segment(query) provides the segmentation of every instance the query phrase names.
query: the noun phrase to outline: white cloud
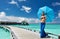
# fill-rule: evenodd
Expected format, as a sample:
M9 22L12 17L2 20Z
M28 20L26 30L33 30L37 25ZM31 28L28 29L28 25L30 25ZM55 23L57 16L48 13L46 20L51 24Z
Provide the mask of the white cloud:
M6 16L5 12L0 12L0 21L6 21L7 19L6 20Z
M58 17L56 18L60 17L60 10L58 10Z
M60 2L56 2L51 4L54 6L59 6L60 4Z
M37 19L32 18L20 17L10 16L6 16L6 13L4 12L0 12L0 21L4 21L15 22L21 22L25 20L26 21L29 23L38 23L40 21Z
M56 2L56 5L60 5L60 2Z
M54 20L58 18L60 18L60 10L58 10L58 15Z
M60 12L60 10L57 11Z
M17 2L13 0L10 0L12 1L8 3L12 4L16 4Z
M38 23L40 21L37 19L31 18L19 17L11 16L6 17L9 19L7 20L18 22L27 21L29 23Z
M58 17L60 17L60 13L58 13Z
M53 23L60 23L60 9L58 12L58 16L51 22Z
M26 13L30 13L31 11L31 7L23 6L22 5L21 11L25 11Z
M8 3L11 4L16 5L19 9L19 4L14 0L10 0L12 1Z
M0 12L0 17L5 17L5 12Z
M20 7L17 1L13 0L10 0L12 1L8 3L11 4L16 5L19 9ZM25 0L17 0L20 2L27 1Z
M25 0L17 0L20 2L27 1Z
M3 9L5 10L9 10L9 8L5 8L7 9Z
M29 23L39 23L40 22L39 19L32 18L28 19L29 21Z

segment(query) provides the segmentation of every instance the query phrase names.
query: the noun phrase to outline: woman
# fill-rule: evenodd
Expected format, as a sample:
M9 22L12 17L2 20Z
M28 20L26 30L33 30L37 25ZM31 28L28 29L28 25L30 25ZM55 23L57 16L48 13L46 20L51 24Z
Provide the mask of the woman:
M46 17L43 11L41 18L40 22L41 20L41 38L43 38L47 36L47 35L44 30L45 26Z

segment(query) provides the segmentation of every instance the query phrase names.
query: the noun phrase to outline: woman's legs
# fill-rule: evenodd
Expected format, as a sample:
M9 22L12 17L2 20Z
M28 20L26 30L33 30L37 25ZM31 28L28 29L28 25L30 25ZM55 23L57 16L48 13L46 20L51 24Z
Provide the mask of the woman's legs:
M45 26L45 23L41 23L41 38L47 37L46 36L46 34L44 30Z

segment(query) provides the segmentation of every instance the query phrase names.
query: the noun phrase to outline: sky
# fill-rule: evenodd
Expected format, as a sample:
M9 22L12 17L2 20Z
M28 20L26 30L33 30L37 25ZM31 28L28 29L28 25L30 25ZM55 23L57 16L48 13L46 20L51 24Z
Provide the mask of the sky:
M37 15L37 13L39 9L40 8L44 6L47 6L53 9L55 13L55 17L57 18L60 17L60 0L0 0L0 15L1 17L0 18L6 16L4 17L8 16L13 17L11 16L16 17L20 17L33 18L38 18Z

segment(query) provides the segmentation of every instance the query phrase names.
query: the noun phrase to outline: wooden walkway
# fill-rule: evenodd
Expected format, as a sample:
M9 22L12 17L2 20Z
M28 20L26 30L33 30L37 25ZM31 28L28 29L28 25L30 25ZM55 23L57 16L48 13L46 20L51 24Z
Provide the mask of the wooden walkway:
M38 33L31 31L20 28L9 26L14 33L16 35L17 39L53 39L51 38L40 38L39 33Z

